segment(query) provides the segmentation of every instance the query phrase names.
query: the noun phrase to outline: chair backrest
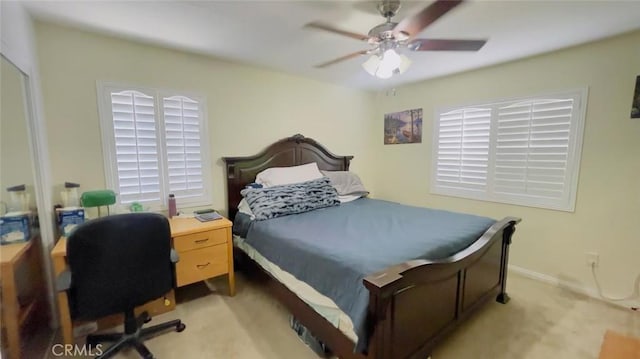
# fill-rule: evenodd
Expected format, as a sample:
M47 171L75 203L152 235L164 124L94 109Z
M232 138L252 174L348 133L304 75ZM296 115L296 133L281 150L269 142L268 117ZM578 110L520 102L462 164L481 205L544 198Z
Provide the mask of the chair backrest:
M148 213L133 213L98 218L79 225L68 238L67 247L67 258L71 273L71 284L68 292L71 315L74 319L95 319L109 314L120 313L160 297L170 291L174 282L173 264L170 259L171 245L171 237L169 223L163 215Z

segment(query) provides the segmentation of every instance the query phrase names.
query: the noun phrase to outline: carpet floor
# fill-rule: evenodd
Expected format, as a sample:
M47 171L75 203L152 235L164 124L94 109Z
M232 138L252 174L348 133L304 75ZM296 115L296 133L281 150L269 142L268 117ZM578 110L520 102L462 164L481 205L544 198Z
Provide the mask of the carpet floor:
M578 359L598 358L603 336L607 328L628 336L640 337L640 313L618 307L511 273L507 287L512 300L506 305L492 302L445 340L433 353L433 359L545 359L549 358ZM316 355L302 343L289 327L288 314L284 307L269 295L261 284L249 280L241 273L237 273L237 295L228 298L225 277L179 289L177 293L178 305L175 311L153 318L152 324L176 318L181 318L188 328L182 333L168 332L146 341L148 348L160 359L214 358L229 359L318 359ZM135 351L119 353L116 358L139 358ZM55 358L47 347L43 358ZM43 356L28 356L35 359Z

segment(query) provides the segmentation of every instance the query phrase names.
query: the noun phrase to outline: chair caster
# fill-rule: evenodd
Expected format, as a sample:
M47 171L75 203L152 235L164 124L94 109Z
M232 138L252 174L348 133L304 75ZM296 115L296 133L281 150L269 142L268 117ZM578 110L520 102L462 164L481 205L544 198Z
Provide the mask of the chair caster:
M176 327L176 331L179 332L181 332L185 330L186 329L186 325L183 323L179 323Z

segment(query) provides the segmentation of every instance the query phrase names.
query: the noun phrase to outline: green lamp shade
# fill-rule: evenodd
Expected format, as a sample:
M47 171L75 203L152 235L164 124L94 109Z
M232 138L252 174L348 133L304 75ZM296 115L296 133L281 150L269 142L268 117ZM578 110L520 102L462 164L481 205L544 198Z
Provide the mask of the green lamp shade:
M111 205L116 203L116 197L115 193L111 190L97 190L95 191L91 191L83 192L81 196L81 203L84 208L93 207L106 206Z

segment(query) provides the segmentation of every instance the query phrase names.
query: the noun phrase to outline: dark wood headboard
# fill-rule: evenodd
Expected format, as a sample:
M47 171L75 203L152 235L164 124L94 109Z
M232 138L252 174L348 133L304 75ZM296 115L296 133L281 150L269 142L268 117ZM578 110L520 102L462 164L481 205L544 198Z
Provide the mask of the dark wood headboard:
M256 175L263 170L272 167L290 167L315 162L321 170L345 171L349 169L350 162L353 156L336 156L316 141L299 134L280 140L270 145L258 155L243 157L222 157L226 164L228 207L228 216L232 221L237 211L238 205L242 198L240 192L249 183L254 182Z

